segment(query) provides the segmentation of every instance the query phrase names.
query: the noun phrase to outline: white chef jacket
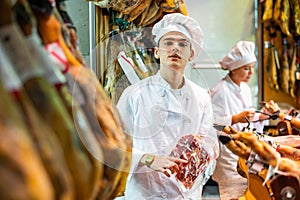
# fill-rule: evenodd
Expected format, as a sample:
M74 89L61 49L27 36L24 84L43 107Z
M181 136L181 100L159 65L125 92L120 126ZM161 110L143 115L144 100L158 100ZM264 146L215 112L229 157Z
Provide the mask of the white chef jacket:
M133 156L131 170L127 180L125 195L125 199L133 200L154 199L166 199L170 200L181 199L201 199L202 187L214 170L215 162L219 152L216 131L212 128L213 122L213 116L210 98L206 91L184 77L185 84L181 89L175 90L171 89L169 85L161 76L160 71L155 75L142 80L136 84L132 85L125 89L118 102L117 107L133 139ZM203 180L201 184L194 190L186 192L182 191L176 181L162 173L154 171L145 166L139 166L139 160L145 153L157 155L169 155L172 150L182 136L188 134L200 134L203 139L203 146L209 154L211 159L209 166L202 176Z
M215 87L211 88L209 91L211 98L213 108L215 123L220 124L227 125L231 125L232 121L232 115L235 115L245 110L253 109L252 100L252 96L251 91L249 87L246 82L241 82L240 86L233 82L229 75L218 82ZM215 171L213 175L213 179L220 184L230 184L230 182L234 182L242 177L238 174L236 169L237 165L238 157L229 150L228 150L226 146L220 143L220 153L217 162ZM237 130L241 130L249 124L246 123L238 123L231 126ZM256 128L260 133L264 125L259 122L255 124L251 123L250 128ZM254 119L255 120L259 119L259 114L255 114Z

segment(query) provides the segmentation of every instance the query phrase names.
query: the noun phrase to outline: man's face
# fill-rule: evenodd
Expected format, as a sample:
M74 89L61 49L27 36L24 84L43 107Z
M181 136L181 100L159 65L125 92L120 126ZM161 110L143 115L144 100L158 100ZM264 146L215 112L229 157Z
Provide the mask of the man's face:
M191 47L191 44L188 38L183 34L179 32L170 32L166 34L159 40L159 43L158 48L155 49L155 56L160 59L160 64L164 67L169 67L174 69L178 69L179 68L184 70L185 67L188 62L193 58L194 54L194 53Z

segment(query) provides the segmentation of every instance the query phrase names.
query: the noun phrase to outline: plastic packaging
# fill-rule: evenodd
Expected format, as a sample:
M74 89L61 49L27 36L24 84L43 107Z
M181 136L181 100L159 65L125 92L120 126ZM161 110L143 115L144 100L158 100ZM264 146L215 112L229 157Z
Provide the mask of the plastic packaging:
M201 138L199 135L195 135L189 134L191 135L186 135L180 138L176 146L170 154L170 156L176 157L181 159L188 160L188 163L179 163L177 169L171 170L176 180L179 184L180 188L183 192L192 191L200 186L205 181L205 177L203 175L207 168L211 159L210 159L209 155L205 149L201 145Z

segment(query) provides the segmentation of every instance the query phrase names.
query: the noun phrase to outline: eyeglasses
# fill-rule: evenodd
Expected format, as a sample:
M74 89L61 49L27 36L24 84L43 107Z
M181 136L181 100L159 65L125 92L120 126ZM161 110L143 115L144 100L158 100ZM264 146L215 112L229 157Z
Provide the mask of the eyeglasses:
M164 39L162 42L161 40L161 45L160 45L161 47L170 48L176 46L180 47L181 48L189 48L191 47L191 43L187 40L183 39L184 40L177 40L169 38Z

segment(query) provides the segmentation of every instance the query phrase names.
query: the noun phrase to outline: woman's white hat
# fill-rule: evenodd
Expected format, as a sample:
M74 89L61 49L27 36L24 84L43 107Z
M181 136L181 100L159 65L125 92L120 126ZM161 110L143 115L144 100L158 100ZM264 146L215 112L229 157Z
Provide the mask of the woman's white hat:
M234 45L223 59L219 62L222 68L222 69L231 71L235 69L237 69L243 66L257 61L255 54L255 45L253 42L249 41L240 41L235 45Z
M152 33L155 37L154 39L157 44L162 36L169 32L176 31L181 33L185 35L190 41L196 57L198 55L203 46L203 33L198 22L194 19L188 16L186 16L180 13L170 13L172 14L167 14L158 22L153 26Z

